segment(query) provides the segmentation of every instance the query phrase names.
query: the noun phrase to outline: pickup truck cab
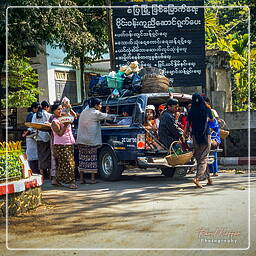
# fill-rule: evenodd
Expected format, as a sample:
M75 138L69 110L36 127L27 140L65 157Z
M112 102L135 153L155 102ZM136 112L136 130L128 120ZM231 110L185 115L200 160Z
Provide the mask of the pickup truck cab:
M166 162L165 157L168 153L168 149L164 148L160 149L152 149L146 146L146 130L143 125L145 119L146 107L148 105L154 105L157 111L159 105L165 104L170 97L169 93L147 93L127 97L113 98L103 98L102 103L103 107L101 111L106 112L106 107L108 112L117 116L112 122L104 122L101 124L102 130L102 146L98 151L98 163L99 173L102 179L107 180L118 180L124 170L130 167L143 168L141 169L152 168L156 168L161 169L164 176L172 177L177 170L185 176L189 168L195 166L196 162L191 162L185 165L172 167ZM173 97L179 100L180 106L186 106L191 102L192 96L187 94L173 93ZM74 109L77 113L81 112L87 105L87 101L85 101L83 105ZM77 131L77 121L74 125L74 134L76 137ZM124 110L128 113L128 116L120 116ZM128 122L124 122L126 118Z

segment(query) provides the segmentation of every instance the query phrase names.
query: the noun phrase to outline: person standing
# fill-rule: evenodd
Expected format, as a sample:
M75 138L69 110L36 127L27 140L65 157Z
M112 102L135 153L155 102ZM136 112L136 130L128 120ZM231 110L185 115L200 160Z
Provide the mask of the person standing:
M183 137L183 131L178 126L175 118L175 114L178 110L179 108L179 104L178 100L174 99L169 99L167 102L167 108L162 114L160 118L159 128L158 132L159 140L165 147L169 149L170 146L173 141L176 141Z
M187 117L188 122L186 128L183 135L187 137L190 126L192 125L192 136L193 140L194 156L197 162L197 171L196 176L193 180L193 183L199 188L204 188L200 183L201 180L208 179L208 185L212 185L212 181L210 177L209 170L207 164L207 158L209 154L211 145L211 139L210 130L208 124L208 120L213 121L212 111L207 107L203 99L199 94L196 93L192 95L192 105Z
M211 147L212 149L216 149L220 144L221 143L219 125L220 119L218 114L216 110L212 108L210 99L206 96L203 96L203 98L207 107L210 109L214 118L214 120L213 122L209 121L208 124L209 127L211 132ZM213 173L213 176L218 176L218 156L217 152L213 152L214 160L214 161L212 164L208 165L210 172L211 173Z
M55 185L61 185L62 183L69 184L69 189L76 189L77 187L75 180L75 171L74 150L74 146L75 140L72 133L71 125L69 122L61 123L58 118L61 117L62 107L61 103L57 102L52 105L51 109L54 116L51 123L51 127L53 134L53 147L52 145L54 155L56 162L57 167L56 170L56 181Z
M185 107L183 106L181 107L180 108L180 113L178 121L180 127L183 131L185 129L187 122L187 111Z
M211 109L212 114L215 119L219 122L220 119L218 114L216 110L212 108L210 99L206 96L203 96L203 98L207 107Z
M162 114L165 109L165 105L164 104L160 104L162 105L159 105L158 110L158 117L156 118L156 122L157 128L159 128L160 120L160 118Z
M91 182L96 184L95 175L98 171L97 156L97 150L102 144L101 128L100 121L105 120L111 120L112 116L106 113L103 113L100 111L102 107L101 100L97 98L91 98L89 101L89 107L84 109L81 114L79 120L78 126L78 130L76 144L78 144L79 152L79 162L80 182L81 184L85 183L83 176L83 173L91 173Z
M39 173L38 162L37 142L36 142L35 138L36 132L33 128L28 128L21 136L26 138L26 153L29 165L33 173ZM26 118L26 122L31 122L32 120L33 115L38 111L40 104L39 102L33 102L28 110L29 113Z
M208 121L208 125L210 129L211 133L211 145L212 149L217 149L220 144L221 143L219 127L217 119L214 119L214 121ZM214 160L214 162L213 163L208 165L211 174L212 172L213 174L213 176L218 176L218 157L217 152L213 152Z
M50 173L51 177L52 185L59 185L59 184L56 179L57 165L56 160L54 154L54 149L53 145L54 140L53 133L52 131L50 132L51 138L50 142L51 148L51 168ZM76 118L76 114L72 109L72 107L70 103L69 103L64 107L66 107L64 111L63 110L63 102L57 101L55 101L53 105L56 105L57 103L58 107L61 103L62 107L61 116L63 116L63 112L65 111L65 113L68 107L70 109L70 113L67 114L70 114ZM49 120L50 125L55 117L56 118L57 117L53 114L52 114Z
M44 175L44 171L48 170L49 171L51 167L51 159L50 138L50 134L46 131L40 131L40 129L37 133L37 147L39 164L39 168L41 175ZM37 112L33 115L32 119L32 123L36 123L41 124L49 123L49 119L51 115L49 112L50 108L50 104L46 101L42 101L41 106Z

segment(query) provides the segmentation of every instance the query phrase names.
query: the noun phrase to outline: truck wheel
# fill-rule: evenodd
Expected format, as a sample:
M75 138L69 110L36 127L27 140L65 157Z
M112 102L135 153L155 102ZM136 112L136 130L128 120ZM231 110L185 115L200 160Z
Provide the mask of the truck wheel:
M185 177L188 172L188 169L190 168L176 168L175 175L174 173L174 178L180 178Z
M164 167L166 168L161 168L162 174L166 177L173 177L173 176L175 172L175 168L171 167L167 168L169 167Z
M107 181L111 181L118 180L121 176L123 170L123 166L118 165L118 161L112 149L108 147L104 147L100 152L99 154L99 158L98 162L99 166L99 172L102 179Z

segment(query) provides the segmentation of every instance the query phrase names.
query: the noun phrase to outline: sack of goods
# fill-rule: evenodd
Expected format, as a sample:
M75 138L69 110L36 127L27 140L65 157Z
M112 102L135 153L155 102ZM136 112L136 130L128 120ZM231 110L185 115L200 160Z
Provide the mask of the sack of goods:
M193 155L194 154L190 151L183 151L179 141L174 141L171 145L169 150L170 154L164 158L167 160L168 164L172 166L183 165L189 162L191 159Z
M147 74L142 77L142 87L141 92L144 93L148 93L167 92L169 87L170 80L166 77L162 75L158 74Z

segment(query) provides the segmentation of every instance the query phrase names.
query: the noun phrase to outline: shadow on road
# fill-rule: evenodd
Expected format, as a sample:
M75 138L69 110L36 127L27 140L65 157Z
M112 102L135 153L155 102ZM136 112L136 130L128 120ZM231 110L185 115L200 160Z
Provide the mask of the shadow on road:
M214 179L214 185L201 189L196 189L191 182L191 176L176 180L164 177L157 173L144 174L128 173L122 177L121 181L115 182L105 182L101 180L95 185L88 184L82 185L76 190L70 190L66 188L52 186L48 180L44 185L43 190L44 205L37 209L27 214L17 217L9 218L9 227L10 233L21 234L30 234L39 229L42 235L56 235L75 234L81 232L103 230L127 230L131 229L145 232L145 229L130 223L131 218L134 224L138 220L153 218L158 215L161 215L161 221L166 221L177 216L185 217L192 211L202 210L208 206L199 204L199 203L188 209L187 206L176 208L169 207L167 212L165 208L156 206L161 203L169 203L184 197L188 199L198 197L209 197L209 200L218 193L222 193L224 199L226 190L233 189L243 190L247 193L248 180L246 175L224 174ZM252 178L250 182L255 184L256 178Z

